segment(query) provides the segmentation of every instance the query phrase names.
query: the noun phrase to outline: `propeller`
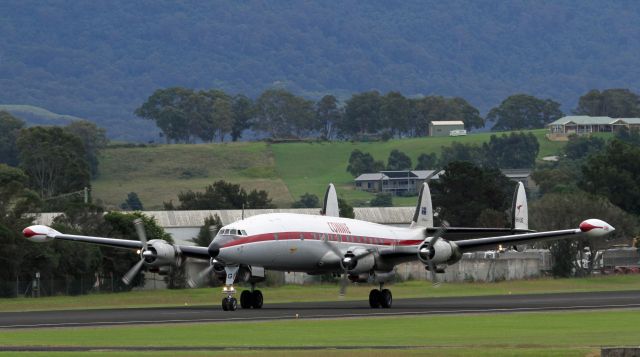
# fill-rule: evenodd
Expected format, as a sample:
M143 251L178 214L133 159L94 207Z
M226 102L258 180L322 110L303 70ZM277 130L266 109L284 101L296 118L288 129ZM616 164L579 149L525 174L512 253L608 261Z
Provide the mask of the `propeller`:
M141 252L141 260L137 263L123 276L122 280L126 285L130 285L136 275L140 272L146 259L153 257L154 253L147 249L147 239L143 221L139 218L133 221L139 239L143 244Z
M351 260L353 258L347 258L343 256L343 254L337 246L333 244L329 241L327 235L323 240L324 244L326 244L329 249L340 258L340 264L342 271L341 277L339 285L339 296L343 298L346 294L346 291L348 283L348 268L347 264L352 264L356 262Z
M202 285L205 281L205 280L211 273L214 268L213 260L210 263L208 267L202 270L197 274L195 278L191 278L186 282L190 288L195 288ZM210 225L209 227L210 235L213 241L218 232L218 228L217 225Z
M373 253L372 251L368 251L365 253L358 256L354 254L349 252L343 255L342 251L338 247L328 240L328 239L325 235L325 239L323 241L333 253L340 257L340 264L342 271L340 282L339 295L342 297L346 295L346 291L348 284L348 272L356 267L358 259L363 258Z
M202 285L204 282L206 277L208 277L212 271L214 267L211 263L208 267L202 270L197 274L195 278L190 278L187 283L190 288L195 288Z
M427 247L422 247L419 252L419 254L423 255L428 264L429 270L431 274L432 286L437 287L441 284L437 279L436 265L433 262L432 258L435 254L435 249L434 247L436 243L444 234L449 226L447 221L443 221L440 227L434 234L431 238Z

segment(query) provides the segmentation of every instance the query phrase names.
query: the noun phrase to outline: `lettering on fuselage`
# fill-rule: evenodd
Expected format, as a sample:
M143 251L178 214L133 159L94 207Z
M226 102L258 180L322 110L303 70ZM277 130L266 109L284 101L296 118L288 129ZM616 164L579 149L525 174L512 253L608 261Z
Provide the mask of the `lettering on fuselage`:
M352 234L351 233L347 225L344 223L328 222L328 225L331 231L335 233L350 234Z

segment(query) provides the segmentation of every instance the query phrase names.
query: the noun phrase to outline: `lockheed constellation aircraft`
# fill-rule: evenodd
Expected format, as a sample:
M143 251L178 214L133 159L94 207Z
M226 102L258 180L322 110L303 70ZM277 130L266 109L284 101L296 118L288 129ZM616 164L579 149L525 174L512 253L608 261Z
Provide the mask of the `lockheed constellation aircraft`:
M42 242L59 239L104 245L138 251L141 259L122 279L128 285L144 266L154 269L180 264L185 257L208 260L209 266L188 283L191 287L197 286L213 272L224 280L222 308L228 312L238 309L234 282L249 282L252 289L241 291L240 307L260 309L263 305L263 294L254 286L265 278L265 269L269 270L323 274L342 274L340 291L343 295L348 282L375 282L380 288L371 290L368 301L372 308L390 308L393 300L391 291L383 287L393 276L394 267L399 264L419 260L430 273L435 284L437 273L443 273L446 267L459 261L465 252L491 249L540 241L591 236L604 236L615 229L600 219L588 219L580 223L578 228L543 232L529 231L527 204L523 185L519 182L513 200L511 228L494 228L434 227L432 203L428 183L423 183L410 228L394 227L358 220L339 217L339 210L335 188L330 184L325 196L322 215L311 215L287 213L261 214L237 221L221 228L208 247L200 247L170 244L163 240L147 240L141 220L135 223L140 241L64 234L41 224L23 229L23 235L31 241Z

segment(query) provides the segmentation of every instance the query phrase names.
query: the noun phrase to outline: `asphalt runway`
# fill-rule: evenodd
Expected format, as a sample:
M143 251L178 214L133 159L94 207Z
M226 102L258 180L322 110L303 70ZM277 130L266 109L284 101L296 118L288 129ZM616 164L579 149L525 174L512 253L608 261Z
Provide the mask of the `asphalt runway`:
M340 301L326 302L269 304L266 290L264 307L260 309L241 309L225 312L220 305L149 308L75 310L0 313L0 329L100 326L118 325L250 321L281 320L299 318L306 319L329 318L369 317L427 315L458 314L500 313L547 311L640 308L640 291L628 291L575 293L455 297L406 299L395 299L391 309L371 309L366 301Z

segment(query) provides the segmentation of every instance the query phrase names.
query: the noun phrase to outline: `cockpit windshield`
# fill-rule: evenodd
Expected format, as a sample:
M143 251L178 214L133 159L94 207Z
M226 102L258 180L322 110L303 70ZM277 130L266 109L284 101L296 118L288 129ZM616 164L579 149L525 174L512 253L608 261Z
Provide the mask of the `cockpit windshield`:
M223 229L220 231L220 235L227 236L247 236L247 234L245 230L242 230L230 228L231 229Z

